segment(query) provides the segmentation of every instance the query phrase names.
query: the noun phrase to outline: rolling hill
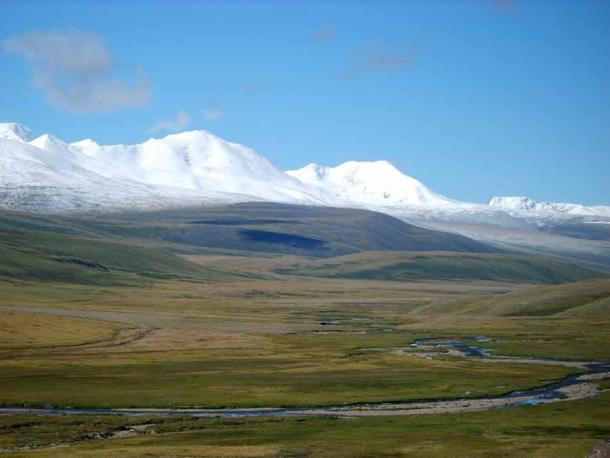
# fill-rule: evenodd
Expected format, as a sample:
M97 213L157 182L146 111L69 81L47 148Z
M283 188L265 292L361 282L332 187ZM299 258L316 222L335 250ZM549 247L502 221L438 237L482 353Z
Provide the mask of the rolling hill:
M297 275L331 278L339 278L398 281L436 280L467 281L479 280L526 283L554 284L607 277L607 275L572 264L538 256L529 256L494 253L420 252L365 252L323 260L314 260L299 262L293 267L282 267L275 270L278 274Z
M201 266L189 260L188 255L219 254L248 257L290 255L299 259L297 265L284 265L274 270L276 274L321 277L401 281L418 280L482 280L533 283L556 283L604 277L601 273L542 257L505 254L493 247L462 236L419 228L384 214L364 210L263 203L220 206L76 217L0 212L0 278L102 284L128 284L165 279L178 279L195 281L222 280L240 275L253 276L212 265Z
M29 129L17 123L0 123L0 208L40 214L71 214L77 216L135 211L150 211L251 202L261 202L363 209L380 212L424 228L452 233L526 254L553 256L562 260L576 260L585 266L610 272L610 241L607 236L610 225L610 207L536 201L525 197L494 197L488 204L463 202L442 195L383 160L349 161L332 167L310 164L298 170L282 171L263 155L246 146L227 141L207 131L188 131L151 139L135 144L102 145L91 139L68 143L49 134L34 137ZM261 229L244 228L243 232L233 236L227 231L225 239L215 244L241 247L244 238L256 245L301 247L304 251L327 246L315 240L302 239L288 235L268 233ZM345 247L329 250L334 254L353 252Z
M266 203L247 203L224 206L216 206L134 213L127 213L71 220L91 230L102 231L109 234L209 248L321 257L329 257L362 251L383 250L486 252L498 251L493 247L462 236L417 227L385 214L365 210Z

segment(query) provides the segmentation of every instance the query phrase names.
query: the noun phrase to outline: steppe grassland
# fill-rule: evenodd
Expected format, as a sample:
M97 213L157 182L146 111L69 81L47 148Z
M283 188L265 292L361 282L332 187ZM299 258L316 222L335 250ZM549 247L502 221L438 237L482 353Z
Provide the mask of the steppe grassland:
M147 286L92 286L31 282L1 282L0 307L4 333L0 390L3 404L43 404L101 406L191 405L214 406L307 405L458 396L500 393L562 377L571 369L533 365L489 364L448 357L431 360L392 354L392 348L407 348L415 337L460 337L484 334L495 338L486 344L500 353L578 359L606 358L610 351L607 300L610 282L602 281L548 287L484 282L399 282L282 277L272 273L279 260L252 258L247 262L216 258L199 260L221 268L257 272L269 278L205 282L159 281ZM366 418L356 420L308 419L245 419L204 421L189 418L57 417L8 417L0 419L0 447L68 443L71 456L347 456L445 456L458 453L470 456L513 456L568 457L585 455L595 443L610 435L610 404L607 394L595 399L493 412L422 417ZM155 424L156 435L88 442L86 433L111 431L146 422ZM65 448L49 448L45 450L12 452L14 456L65 456Z
M53 347L76 346L94 342L109 340L116 336L122 326L113 323L74 318L64 318L35 313L3 312L0 316L0 351L44 347Z
M606 393L598 398L547 405L477 413L407 417L362 418L352 420L325 418L241 418L222 420L199 420L191 418L169 417L68 416L62 417L0 417L0 447L17 447L25 445L57 446L11 453L14 457L106 457L110 456L133 457L333 457L421 457L444 458L450 456L564 458L587 456L594 446L610 436L610 395ZM129 425L151 424L157 434L120 439L86 440L87 435L126 431Z
M39 319L40 313L71 315L53 318L62 321L62 329L111 328L124 327L113 342L76 348L61 342L36 350L40 343L31 343L32 352L3 352L0 402L7 404L46 404L92 406L273 406L340 404L358 402L496 394L563 377L570 370L560 367L517 364L493 365L455 358L428 359L393 354L392 348L406 348L416 337L452 337L485 333L503 339L495 344L515 353L524 352L534 339L543 338L546 354L560 354L566 331L591 336L571 349L572 358L591 358L607 349L607 335L599 326L599 319L544 319L477 312L476 327L472 315L464 312L462 303L475 303L520 292L524 285L490 283L428 282L411 283L352 280L297 279L277 277L269 280L248 280L204 283L168 281L158 282L151 287L102 287L44 284L3 284L10 301L2 301L22 321ZM16 313L16 306L35 306L34 313ZM90 341L102 339L92 332ZM436 309L436 313L422 313L426 309Z

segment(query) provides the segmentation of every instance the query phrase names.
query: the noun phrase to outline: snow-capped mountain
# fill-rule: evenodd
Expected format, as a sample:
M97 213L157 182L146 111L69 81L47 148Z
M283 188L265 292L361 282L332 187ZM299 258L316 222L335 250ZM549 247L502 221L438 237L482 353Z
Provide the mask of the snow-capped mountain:
M540 202L528 197L522 197L517 196L513 197L494 197L489 201L489 206L511 212L517 212L522 214L533 213L540 215L553 215L586 216L595 216L610 217L610 206L586 206L578 204L565 203Z
M575 204L539 202L523 197L494 197L488 205L460 202L436 193L414 178L404 174L387 161L363 162L348 161L333 168L310 164L300 169L282 172L267 159L246 146L224 140L206 131L189 131L151 139L136 145L101 145L90 139L69 144L49 134L33 138L28 128L16 123L0 123L0 186L5 192L0 207L20 208L20 203L13 198L7 205L6 189L20 190L17 194L27 200L25 189L52 188L54 192L64 195L74 192L80 195L78 209L103 208L96 196L106 195L107 209L128 208L138 201L138 207L146 206L146 199L165 201L165 205L204 203L213 196L213 202L224 201L264 200L279 202L360 207L400 214L409 213L419 217L428 217L442 214L463 220L475 214L484 219L502 220L509 225L515 218L532 217L610 217L610 207L599 206L591 207ZM55 210L71 210L71 205L56 200ZM42 206L39 211L50 210Z
M366 162L350 161L331 168L312 164L297 170L282 172L262 155L245 146L224 140L206 131L191 131L151 139L136 145L100 145L90 138L70 144L48 134L33 138L29 129L16 123L0 123L0 208L47 213L149 209L255 201L362 208L383 212L421 226L456 233L480 240L542 253L562 251L570 256L595 256L610 265L610 241L605 240L606 226L610 234L610 207L548 203L520 197L495 197L487 204L460 202L436 193L414 178L403 173L386 161Z
M323 192L312 193L307 186L276 168L269 160L243 145L228 142L206 131L190 131L166 136L161 139L150 139L139 145L123 145L101 146L91 140L74 143L69 147L91 160L88 167L101 175L116 178L128 178L151 185L169 186L196 192L202 190L239 194L265 200L310 203L324 203Z
M202 190L194 192L169 186L159 185L155 186L134 180L126 176L101 175L96 170L102 168L103 161L90 158L66 143L50 135L44 135L29 141L29 130L16 124L0 124L0 208L49 213L101 210L105 211L132 208L142 209L166 207L179 204L186 205L200 204L203 200L211 203L244 201L244 197L215 191Z
M91 139L67 143L49 134L33 138L30 129L16 123L0 123L0 187L3 191L0 207L33 209L33 202L27 202L27 190L49 188L49 198L55 193L64 196L73 193L79 199L69 198L63 206L60 199L53 199L53 209L46 208L42 202L38 211L63 211L86 209L122 209L134 206L145 208L147 199L166 206L224 201L266 200L278 202L360 207L428 219L448 219L466 221L490 221L513 227L515 221L529 217L610 217L610 207L588 207L576 204L539 202L523 197L494 197L488 205L460 202L436 193L414 178L404 174L387 161L363 162L349 161L334 167L310 164L300 169L282 172L267 159L246 146L224 140L206 131L189 131L151 139L136 145L100 145ZM7 189L12 189L11 198L7 198Z
M381 160L373 162L363 162L349 161L334 167L325 167L315 164L309 164L301 169L285 172L306 184L313 185L332 192L338 199L363 205L384 206L406 205L411 206L446 207L459 204L459 202L450 199L432 191L416 179L402 173L387 161Z

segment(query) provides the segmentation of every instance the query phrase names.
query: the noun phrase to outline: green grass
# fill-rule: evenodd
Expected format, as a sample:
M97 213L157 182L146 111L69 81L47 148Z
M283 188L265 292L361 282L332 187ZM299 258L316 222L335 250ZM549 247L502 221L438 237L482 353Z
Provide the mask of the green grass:
M608 275L580 267L576 265L536 256L492 254L434 253L392 253L375 252L340 257L322 261L305 261L294 267L276 269L276 273L331 278L343 278L369 280L407 281L429 279L470 281L474 280L503 281L522 283L561 283L607 277Z
M69 283L96 284L100 285L150 283L151 280L176 278L185 279L198 279L221 278L221 274L191 263L175 255L149 245L118 239L93 238L88 235L78 235L8 227L0 224L0 278L35 281L57 281Z
M593 280L552 286L537 286L504 294L480 297L461 298L451 301L431 303L413 310L411 315L417 327L425 327L428 332L452 330L460 334L484 334L495 338L484 345L500 355L535 357L574 360L610 360L610 280Z
M86 343L104 341L112 338L119 332L120 327L112 323L81 319L50 316L44 314L0 312L0 351L40 348L48 347L81 345Z
M234 278L237 272L198 265L178 255L198 255L210 250L252 254L258 252L307 255L327 258L347 253L357 254L318 261L302 258L294 265L275 269L275 273L321 277L405 281L426 279L445 280L479 280L539 283L557 283L608 276L574 265L540 257L500 255L496 253L472 254L458 253L466 251L493 251L490 247L466 238L418 228L386 215L359 210L260 204L228 206L186 210L82 217L44 217L0 211L0 278L16 280L43 281L105 285L117 284L130 285L162 279L217 280ZM456 250L452 252L401 253L393 250ZM361 252L364 250L385 250L378 252ZM251 276L257 273L239 274Z
M494 254L362 253L340 259L313 260L300 257L205 257L201 247L138 232L160 224L159 215L121 216L112 221L18 217L0 226L0 303L1 327L0 404L139 407L187 406L312 406L431 398L493 395L562 378L577 369L529 364L491 364L446 356L432 360L390 353L394 347L405 347L417 337L460 338L483 334L495 338L486 344L497 354L573 359L610 359L610 279L532 288L514 281L561 281L588 273L571 266L539 258ZM69 449L70 455L125 456L373 456L581 456L609 432L608 395L594 399L505 411L442 416L343 420L321 419L237 419L227 420L91 418L81 417L0 418L0 447L78 441L89 432L114 430L133 422L156 422L157 435L107 441L83 442ZM279 230L278 215L270 211L265 222L240 221L240 225ZM113 331L125 327L149 331L133 341L122 342ZM176 219L167 226L178 234L188 217L204 218L199 211L164 217ZM312 277L276 274L273 269L298 268ZM22 455L65 456L67 449L50 449ZM193 224L224 234L223 224ZM19 306L40 307L36 313L15 313ZM177 257L176 252L194 255L198 265ZM79 318L47 318L60 310ZM502 284L474 281L479 278L511 280ZM409 264L411 279L392 277L405 274L403 263ZM101 340L111 340L101 345L68 347ZM358 278L322 278L333 274L337 277L356 272ZM306 228L298 234L314 238ZM451 281L430 281L437 276Z
M14 362L6 361L0 368L0 404L117 407L205 406L210 407L312 406L463 396L467 391L472 396L496 394L533 386L543 381L562 378L571 371L559 367L524 365L492 365L462 360L424 360L416 357L394 356L385 352L359 352L370 343L389 344L380 335L375 339L346 339L338 349L334 342L339 339L313 339L297 336L276 338L269 347L229 354L225 351L182 351L148 353L144 351L125 353L102 351L83 359L58 353L52 358L38 358L34 356Z
M311 256L328 257L367 250L444 250L485 252L497 251L486 244L461 236L420 228L406 223L388 215L364 210L261 203L252 203L224 206L215 206L151 212L140 212L106 215L91 215L84 217L44 217L0 211L0 226L20 230L127 239L177 245L192 253L196 253L201 248L304 255Z
M589 294L590 290L603 291L608 281L533 288L483 299L470 293L477 285L438 284L426 283L421 285L373 283L356 290L357 280L279 283L275 281L241 281L202 284L169 281L152 287L69 287L51 288L51 284L3 285L8 304L43 305L51 312L58 305L74 309L84 318L101 319L88 310L107 312L106 319L154 329L144 340L125 346L111 346L77 353L50 348L46 355L24 355L4 360L0 370L0 402L6 404L45 404L91 406L268 406L319 405L461 396L468 391L474 396L497 394L563 377L571 370L556 366L489 364L459 358L432 360L390 354L393 347L406 347L417 337L457 338L483 334L495 338L487 344L497 354L585 360L610 358L608 315L602 307L595 315L573 316L564 312L551 316L508 316L502 312L527 296L534 303L537 297ZM588 308L584 303L572 310Z
M181 417L160 418L156 417L133 418L72 416L66 417L0 417L0 447L14 447L27 444L47 445L51 443L69 443L72 447L18 453L13 456L90 456L214 456L319 457L438 457L457 456L480 457L514 457L518 456L564 458L587 455L595 444L610 436L610 395L606 394L600 398L534 407L522 407L499 412L484 412L450 415L366 418L347 420L324 418L266 418L215 420L199 420ZM85 433L114 431L132 424L151 424L157 434L124 439L82 442Z

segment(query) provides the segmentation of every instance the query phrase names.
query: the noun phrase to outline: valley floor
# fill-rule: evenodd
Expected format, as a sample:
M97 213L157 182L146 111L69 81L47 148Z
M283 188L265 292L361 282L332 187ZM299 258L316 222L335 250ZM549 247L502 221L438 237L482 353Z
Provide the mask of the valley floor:
M315 278L272 275L267 279L208 281L159 281L150 286L100 286L11 281L0 283L0 402L5 406L116 407L200 407L213 408L308 407L445 398L468 399L494 396L556 381L583 371L577 362L610 360L609 314L610 282L602 280L555 286L533 286L513 283L420 281L404 282ZM291 456L585 456L599 442L610 437L610 384L602 379L597 384L602 393L586 399L494 411L408 417L358 418L261 418L199 419L177 416L42 416L12 415L0 417L0 448L14 456ZM442 348L431 355L409 345L419 338L463 339L482 334L492 339L481 343L495 354L521 358L496 364L456 355ZM569 361L564 365L534 364L523 357L553 358ZM240 269L257 267L256 257ZM211 256L206 262L221 265L223 261ZM261 272L270 261L261 259L259 265Z

